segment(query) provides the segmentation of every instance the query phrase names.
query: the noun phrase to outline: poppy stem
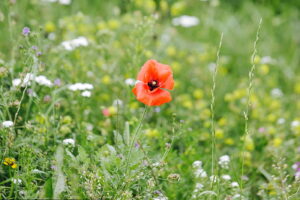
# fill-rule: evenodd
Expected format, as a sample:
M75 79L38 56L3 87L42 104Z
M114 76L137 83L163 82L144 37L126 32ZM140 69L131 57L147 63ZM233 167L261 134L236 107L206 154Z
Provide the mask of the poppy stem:
M126 174L128 170L129 157L130 158L133 146L134 145L136 140L138 136L140 131L139 131L141 127L146 114L148 109L148 107L146 104L141 118L138 126L136 129L135 133L134 133L132 141L129 147L129 150L127 155L126 170Z

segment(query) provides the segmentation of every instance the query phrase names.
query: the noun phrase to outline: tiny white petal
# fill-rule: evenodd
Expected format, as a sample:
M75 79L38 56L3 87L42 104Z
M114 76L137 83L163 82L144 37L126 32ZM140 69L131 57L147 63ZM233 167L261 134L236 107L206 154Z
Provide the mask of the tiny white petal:
M90 97L91 96L91 92L86 90L87 91L84 91L80 94L84 97Z
M184 15L173 19L172 22L172 24L176 26L189 27L195 26L199 24L199 19L197 17Z
M12 121L3 121L2 124L3 127L8 128L13 126L14 125Z
M63 142L64 145L70 145L75 146L75 140L70 138L68 139L64 139Z

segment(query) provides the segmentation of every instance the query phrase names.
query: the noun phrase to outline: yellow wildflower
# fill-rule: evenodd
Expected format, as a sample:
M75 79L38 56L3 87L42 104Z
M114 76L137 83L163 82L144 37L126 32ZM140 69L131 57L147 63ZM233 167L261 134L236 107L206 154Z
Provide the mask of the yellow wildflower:
M145 131L145 135L149 137L154 138L158 136L159 136L159 134L158 130L154 129L148 129Z
M110 76L106 75L102 78L102 83L107 85L108 84L111 82Z
M3 164L9 166L14 169L18 167L17 166L15 158L11 158L7 157L6 159L5 157Z
M282 143L282 139L280 138L274 138L272 142L274 147L279 147Z
M176 54L176 48L173 46L169 46L168 48L167 46L166 52L168 56L175 56Z
M261 66L260 64L259 70L258 70L261 75L267 75L268 74L270 70L269 71L269 66L266 64L262 64Z
M193 96L197 99L202 99L204 95L204 94L203 90L199 89L197 89L193 92Z
M225 139L225 144L229 145L233 145L234 144L234 140L232 138L229 138Z
M54 32L56 29L55 24L52 22L47 22L45 25L45 31L49 33L52 32Z
M225 117L224 119L223 117L218 120L218 125L222 127L227 125L227 121Z
M296 94L300 94L300 83L297 83L294 87L294 91Z
M222 129L218 129L215 131L215 135L217 139L221 139L224 138L224 131Z

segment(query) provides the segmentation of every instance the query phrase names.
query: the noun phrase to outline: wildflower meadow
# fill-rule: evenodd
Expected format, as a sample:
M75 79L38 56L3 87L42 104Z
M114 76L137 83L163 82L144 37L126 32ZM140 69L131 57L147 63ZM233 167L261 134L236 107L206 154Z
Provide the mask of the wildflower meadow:
M33 0L0 0L0 199L92 199L115 200L253 200L300 200L300 1L258 0Z

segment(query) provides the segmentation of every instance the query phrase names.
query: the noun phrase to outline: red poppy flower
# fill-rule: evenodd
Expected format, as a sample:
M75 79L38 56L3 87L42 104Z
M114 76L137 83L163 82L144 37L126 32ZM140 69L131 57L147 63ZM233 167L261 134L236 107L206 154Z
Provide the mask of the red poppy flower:
M138 101L150 106L157 106L171 101L172 100L170 92L166 90L172 90L174 86L173 74L171 68L167 65L159 63L155 60L148 60L143 66L137 77L138 81L132 91L135 95Z

